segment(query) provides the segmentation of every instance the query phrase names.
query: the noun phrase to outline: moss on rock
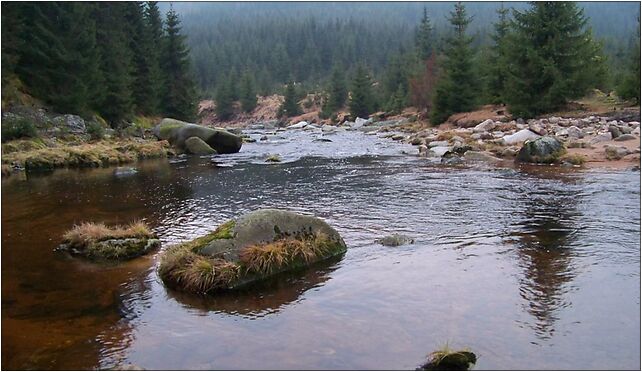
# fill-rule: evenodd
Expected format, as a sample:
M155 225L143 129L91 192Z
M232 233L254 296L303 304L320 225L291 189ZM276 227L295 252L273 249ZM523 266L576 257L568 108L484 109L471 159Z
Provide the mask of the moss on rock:
M272 210L260 210L248 214L235 221L231 220L221 225L213 232L193 240L170 247L162 255L158 274L167 285L187 292L208 293L218 290L234 289L261 280L278 273L305 267L317 262L345 252L346 245L336 231L320 220L310 216L297 215L291 212Z

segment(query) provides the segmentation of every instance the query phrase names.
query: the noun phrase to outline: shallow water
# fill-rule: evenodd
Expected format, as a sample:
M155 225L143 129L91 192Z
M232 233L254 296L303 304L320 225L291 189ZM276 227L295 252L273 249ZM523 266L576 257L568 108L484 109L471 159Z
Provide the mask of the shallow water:
M2 364L4 369L92 369L132 363L147 369L415 369L427 354L447 343L452 347L468 347L479 355L477 369L640 369L640 173L566 170L549 167L492 169L481 166L448 168L414 156L414 148L353 131L325 136L334 142L313 142L322 134L290 131L271 135L269 141L245 144L240 154L207 158L139 162L136 175L116 176L113 169L67 170L2 180ZM263 286L234 295L200 298L165 289L157 276L158 253L119 265L94 264L53 251L63 232L77 222L91 220L120 224L144 217L167 245L200 236L228 219L260 207L288 208L320 216L339 230L350 248L342 258L277 278ZM415 237L414 244L393 248L376 245L373 240L395 231ZM263 160L270 153L282 154L283 164L266 164Z

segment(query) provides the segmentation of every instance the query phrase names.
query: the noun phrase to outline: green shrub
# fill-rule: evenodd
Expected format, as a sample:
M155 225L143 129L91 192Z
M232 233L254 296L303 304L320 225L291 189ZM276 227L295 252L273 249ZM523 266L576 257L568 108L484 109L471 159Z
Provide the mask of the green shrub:
M25 118L21 118L14 120L6 120L2 122L1 128L1 132L2 142L4 142L15 139L28 137L29 138L34 138L39 137L35 126L33 122Z
M104 136L104 131L105 133L103 126L97 121L89 121L87 124L87 133L90 135L91 139L98 140L102 139Z

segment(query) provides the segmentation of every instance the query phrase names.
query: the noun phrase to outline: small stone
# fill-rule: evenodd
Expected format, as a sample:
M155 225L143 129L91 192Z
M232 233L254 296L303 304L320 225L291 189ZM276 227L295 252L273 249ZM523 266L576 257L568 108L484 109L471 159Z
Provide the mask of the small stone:
M634 140L638 138L635 135L631 134L623 134L614 139L616 140L614 141L625 141Z
M448 141L433 141L427 144L429 148L437 147L441 147L448 146Z
M378 239L374 242L381 244L385 246L389 246L394 247L409 244L414 244L414 239L405 235L395 233L395 234L390 235L380 239Z

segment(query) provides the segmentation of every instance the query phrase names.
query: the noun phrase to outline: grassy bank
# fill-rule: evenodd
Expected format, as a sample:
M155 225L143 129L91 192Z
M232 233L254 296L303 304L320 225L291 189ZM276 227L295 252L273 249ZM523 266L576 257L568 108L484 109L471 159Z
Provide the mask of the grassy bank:
M162 158L174 153L167 141L149 141L130 139L114 139L104 140L88 143L81 143L54 141L44 141L40 139L27 139L11 141L2 144L2 174L7 175L17 168L23 168L28 171L35 170L44 170L65 167L77 168L84 167L97 167L124 164L143 159Z

